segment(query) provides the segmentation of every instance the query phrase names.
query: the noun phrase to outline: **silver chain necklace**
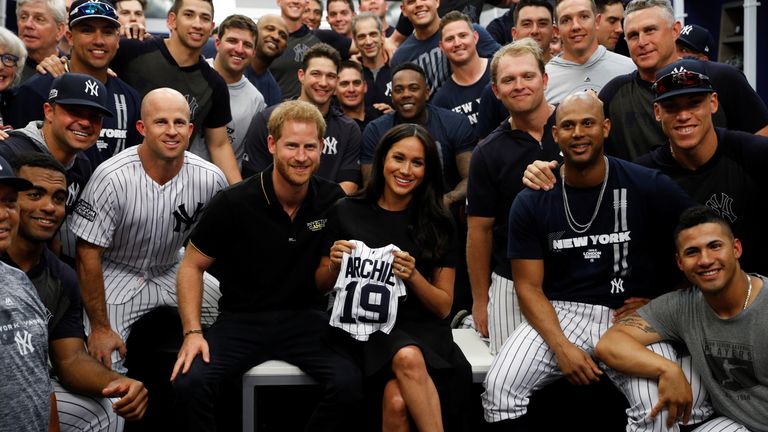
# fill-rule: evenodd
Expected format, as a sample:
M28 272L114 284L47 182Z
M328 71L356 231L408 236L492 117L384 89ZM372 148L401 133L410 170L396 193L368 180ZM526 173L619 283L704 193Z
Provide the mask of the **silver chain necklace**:
M609 163L607 157L603 156L605 163L605 173L601 188L594 211L591 218L587 224L581 224L576 221L571 212L568 201L566 189L566 173L565 166L563 167L562 180L562 195L568 223L571 229L575 232L580 234L585 232L589 229L596 218L600 207L607 184L609 173Z
M748 273L746 276L748 283L748 287L747 294L742 310L743 312L747 307L751 296L752 290L752 282L751 278Z

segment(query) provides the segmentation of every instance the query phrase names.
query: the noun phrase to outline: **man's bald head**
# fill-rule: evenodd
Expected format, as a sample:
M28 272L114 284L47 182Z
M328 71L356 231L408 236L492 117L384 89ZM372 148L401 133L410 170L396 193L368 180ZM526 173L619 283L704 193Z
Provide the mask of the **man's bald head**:
M559 123L560 119L561 111L572 110L570 105L575 105L579 109L589 109L589 112L594 114L601 121L605 120L603 107L603 103L594 91L582 91L567 96L559 105L556 112L556 119Z
M143 99L141 106L141 118L146 121L156 109L162 106L178 106L180 109L183 104L183 110L186 112L187 120L189 120L190 109L186 99L180 92L170 88L158 88L147 93Z
M555 125L552 131L553 137L561 149L566 165L581 171L595 166L601 160L604 151L603 146L604 141L610 129L610 121L604 118L603 104L593 92L578 92L566 97L557 108Z

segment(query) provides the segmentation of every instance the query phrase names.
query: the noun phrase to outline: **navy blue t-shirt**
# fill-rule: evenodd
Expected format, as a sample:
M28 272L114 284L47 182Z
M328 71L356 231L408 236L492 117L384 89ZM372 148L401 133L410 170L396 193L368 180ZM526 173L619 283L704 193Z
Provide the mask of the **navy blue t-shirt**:
M472 84L467 86L460 85L455 82L452 77L436 92L431 101L433 105L466 115L472 126L475 127L478 122L478 117L480 110L480 101L483 90L489 84L490 78L490 60L488 62L485 73L479 80Z
M106 83L108 108L112 111L113 117L103 116L101 133L95 145L84 151L94 167L98 166L103 161L127 148L138 144L143 140L136 127L136 122L140 117L141 98L133 88L119 78L109 77ZM8 123L17 128L25 127L30 121L44 119L43 103L47 102L53 78L50 74L38 74L31 78L16 90L17 94L10 109L11 113Z
M515 26L514 17L515 5L513 5L502 15L492 20L486 27L489 34L501 45L505 45L512 42L511 30Z
M89 160L83 152L78 152L75 157L71 166L67 167L66 176L68 188L68 195L66 204L67 214L71 214L81 193L93 172L93 168ZM11 160L21 154L29 152L45 152L50 154L49 150L44 150L39 146L30 138L19 131L9 131L9 137L5 139L0 147L0 156L7 160Z
M336 107L332 105L325 116L326 130L319 169L317 173L318 177L337 183L348 181L362 184L362 179L359 162L361 143L361 133L357 124L346 116ZM267 126L269 117L277 106L268 108L254 116L243 140L243 145L245 152L242 167L243 177L249 177L265 169L273 163L273 158L268 149L267 138L269 134Z
M697 203L708 206L716 211L730 223L735 236L741 240L743 247L743 254L739 261L744 271L768 274L768 229L765 218L768 213L768 200L763 198L768 186L768 179L765 175L765 169L768 164L768 138L743 132L716 128L718 142L716 151L708 161L696 170L690 170L681 166L673 156L669 145L665 145L639 158L637 163L652 168L658 169L678 183Z
M367 85L367 91L365 95L365 105L370 108L376 103L385 103L393 107L391 96L392 87L391 82L391 68L389 64L385 63L375 74L368 68L363 65L363 76Z
M426 40L417 40L414 34L409 36L395 52L389 64L393 67L406 62L412 62L417 64L425 70L427 78L427 83L432 94L447 81L451 73L450 64L439 46L440 34L437 32ZM474 24L474 29L479 33L479 39L477 43L477 51L481 57L488 58L493 56L500 46L480 24Z
M480 97L480 102L478 118L478 122L475 126L475 131L479 139L483 139L500 125L504 121L509 117L509 112L500 100L496 98L492 90L490 82L488 83L483 90Z
M693 203L684 191L668 177L656 171L609 156L610 173L597 217L585 232L579 233L570 227L567 221L562 192L562 180L557 169L558 180L552 191L534 191L527 188L518 194L510 210L508 258L544 260L543 290L548 299L586 303L618 308L630 297L653 298L672 289L680 275L674 264L673 230L681 213ZM601 185L582 189L567 187L568 201L573 218L580 224L588 223L595 209Z
M512 279L510 263L507 258L508 218L510 208L516 196L524 187L521 180L527 165L536 160L561 160L560 149L549 132L556 121L554 111L544 127L545 132L540 142L526 132L511 128L510 122L505 122L478 144L472 155L467 186L467 215L494 218L493 231L492 264L494 272L508 279Z
M244 72L245 77L256 87L263 96L267 107L281 103L283 99L282 93L272 73L268 69L263 75L258 75L254 69L249 65Z
M456 155L473 150L477 141L466 116L458 114L448 110L427 104L427 123L426 128L430 133L437 143L441 154L443 165L443 175L448 189L452 190L461 179L458 172L455 159ZM401 119L396 111L385 115L368 124L363 134L363 143L360 158L360 164L372 164L375 149L381 139L388 130L399 124L408 122Z
M76 338L85 339L85 335L83 323L83 304L75 271L60 260L48 249L44 248L39 262L29 270L26 274L35 286L38 295L50 314L48 322L49 340L54 340L66 338ZM2 261L11 266L20 268L7 253L2 256Z

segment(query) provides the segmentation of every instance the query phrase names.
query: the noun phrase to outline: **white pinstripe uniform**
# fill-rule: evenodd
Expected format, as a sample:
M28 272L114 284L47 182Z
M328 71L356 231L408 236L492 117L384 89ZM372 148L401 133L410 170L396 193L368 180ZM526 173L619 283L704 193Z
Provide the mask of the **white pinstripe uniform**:
M542 257L547 263L544 279L547 295L571 295L569 301L550 299L565 337L578 348L594 358L594 349L599 339L611 325L614 309L598 304L581 303L572 298L586 298L598 303L614 296L620 299L643 293L652 278L644 278L642 273L658 263L654 260L644 256L656 242L661 225L645 220L670 216L686 202L684 193L666 177L660 178L658 173L640 170L633 165L612 159L605 193L613 200L596 200L601 211L578 231L570 221L570 211L560 199L562 181L549 194L526 191L517 197L510 213L510 256L524 258ZM530 324L524 322L510 335L494 359L484 383L486 390L482 396L486 421L493 422L518 418L525 414L532 393L563 376L553 350ZM602 365L607 375L624 394L629 403L627 431L678 431L680 426L666 427L667 409L652 419L648 415L658 400L658 380L623 375ZM655 352L680 364L691 384L694 396L691 423L698 423L712 415L713 411L699 377L692 369L690 356L681 357L669 343L663 342L648 346ZM661 209L645 212L649 205L659 205ZM540 213L540 208L547 208L550 213L544 218ZM593 198L581 194L580 199L593 202ZM670 232L674 221L668 221ZM541 248L532 253L528 248ZM592 209L581 208L592 214Z
M125 420L114 412L111 405L120 398L92 397L74 393L64 389L57 380L52 379L57 402L60 430L66 432L86 431L91 432L119 432L123 431Z
M98 167L82 194L76 206L71 228L79 238L105 249L102 262L107 310L111 326L125 342L134 322L156 307L166 305L176 306L175 277L182 255L180 251L184 241L197 221L204 207L215 194L227 185L224 175L216 166L186 151L183 167L173 179L161 186L148 176L137 153L138 146L127 149ZM206 273L204 277L204 288L202 308L202 321L204 325L212 324L218 314L218 282ZM119 354L116 350L112 355L113 370L125 372ZM90 330L86 318L86 331Z
M489 288L488 317L489 347L491 354L497 354L503 344L517 327L526 320L525 319L520 309L516 293L514 287L513 281L506 278L494 272L491 275L491 283Z
M334 288L336 294L330 324L346 331L354 338L361 341L367 341L370 335L379 330L388 334L394 326L396 320L399 297L406 295L406 289L401 279L395 276L392 266L394 258L393 252L401 250L396 246L391 244L381 248L371 249L361 241L353 240L355 246L350 254L344 254L339 275Z

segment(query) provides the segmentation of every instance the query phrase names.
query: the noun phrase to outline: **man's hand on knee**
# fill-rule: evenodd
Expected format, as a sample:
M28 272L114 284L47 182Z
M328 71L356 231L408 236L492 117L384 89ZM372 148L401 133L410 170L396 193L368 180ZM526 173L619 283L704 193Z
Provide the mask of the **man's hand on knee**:
M200 353L204 362L209 364L210 360L209 348L207 342L202 334L194 333L185 336L183 344L179 352L170 380L174 381L178 373L186 374L189 370L194 359Z
M576 385L587 385L599 381L599 377L603 372L588 354L579 348L572 344L568 343L555 352L561 371L569 382Z
M127 351L125 344L119 335L110 328L92 328L88 340L88 350L90 354L109 369L112 369L111 353L116 350L119 351L120 357L124 358Z

